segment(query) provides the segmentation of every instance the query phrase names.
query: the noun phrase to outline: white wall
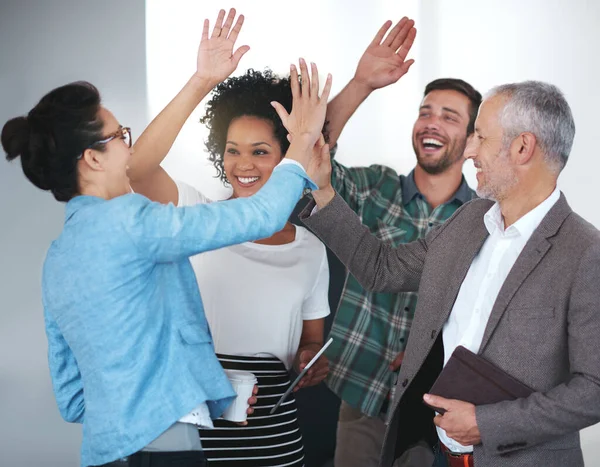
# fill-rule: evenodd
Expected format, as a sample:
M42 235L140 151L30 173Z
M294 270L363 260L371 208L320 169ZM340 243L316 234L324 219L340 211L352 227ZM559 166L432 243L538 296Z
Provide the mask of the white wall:
M61 230L64 218L64 208L48 193L35 189L23 176L19 161L5 163L3 152L0 167L0 467L29 467L40 465L51 467L74 467L79 465L80 425L67 424L60 418L52 392L48 371L40 289L40 270L48 246ZM112 110L122 123L132 127L135 135L139 135L147 122L144 33L144 1L92 0L0 0L0 126L11 117L24 114L46 93L55 87L76 80L86 79L99 87L107 107Z

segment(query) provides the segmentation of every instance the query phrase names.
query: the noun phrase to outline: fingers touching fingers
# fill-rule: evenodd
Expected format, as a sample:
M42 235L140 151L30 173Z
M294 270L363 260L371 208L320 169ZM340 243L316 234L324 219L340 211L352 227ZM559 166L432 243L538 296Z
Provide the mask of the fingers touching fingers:
M326 82L320 97L318 93L320 85L318 70L317 64L310 62L311 69L310 74L305 59L299 58L300 70L300 76L296 67L293 63L290 68L290 78L293 98L302 97L308 99L312 98L327 103L331 91L332 81L331 73L327 75Z
M304 59L300 57L300 65L301 87L301 97L307 99L305 98L310 98L310 79L308 71L308 68Z

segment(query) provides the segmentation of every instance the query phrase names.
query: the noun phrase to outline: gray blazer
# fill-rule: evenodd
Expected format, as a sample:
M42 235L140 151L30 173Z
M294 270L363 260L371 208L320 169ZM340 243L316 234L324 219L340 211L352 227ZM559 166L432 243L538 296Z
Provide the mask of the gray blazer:
M583 466L578 430L600 421L600 232L572 211L563 194L559 200L545 217L522 251L501 289L490 316L479 353L487 359L537 391L526 399L476 407L476 416L483 443L474 447L474 460L477 467ZM443 365L442 328L449 316L461 285L472 262L488 235L483 218L493 202L479 199L464 204L446 223L429 233L424 239L394 248L373 236L341 198L337 196L328 206L312 215L313 201L301 214L302 221L327 244L365 288L377 291L392 292L418 291L419 298L389 417L380 466L387 467L410 445L424 438L435 444L437 438L432 421L434 413L422 403L422 397L430 388Z

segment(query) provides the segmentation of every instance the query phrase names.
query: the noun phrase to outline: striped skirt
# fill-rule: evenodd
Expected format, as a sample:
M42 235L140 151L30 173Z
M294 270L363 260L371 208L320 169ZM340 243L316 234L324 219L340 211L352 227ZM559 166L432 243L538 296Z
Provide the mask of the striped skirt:
M214 430L200 430L202 448L208 460L209 467L304 467L304 446L297 418L296 402L292 393L273 415L268 414L291 383L288 372L282 362L276 358L231 356L216 354L225 369L242 370L252 372L257 378L259 391L257 397L258 401L254 408L254 413L248 416L248 426L242 426L223 420L214 420Z

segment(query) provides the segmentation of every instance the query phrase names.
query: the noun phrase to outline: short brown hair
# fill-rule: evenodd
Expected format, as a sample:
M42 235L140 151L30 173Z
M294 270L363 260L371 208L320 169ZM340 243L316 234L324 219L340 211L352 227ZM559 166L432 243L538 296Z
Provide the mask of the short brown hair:
M469 115L469 121L467 129L467 136L471 135L474 131L474 126L477 115L477 113L482 101L482 95L472 86L468 83L460 79L450 78L439 78L427 84L423 95L426 96L431 92L437 90L454 90L466 96L470 100Z

